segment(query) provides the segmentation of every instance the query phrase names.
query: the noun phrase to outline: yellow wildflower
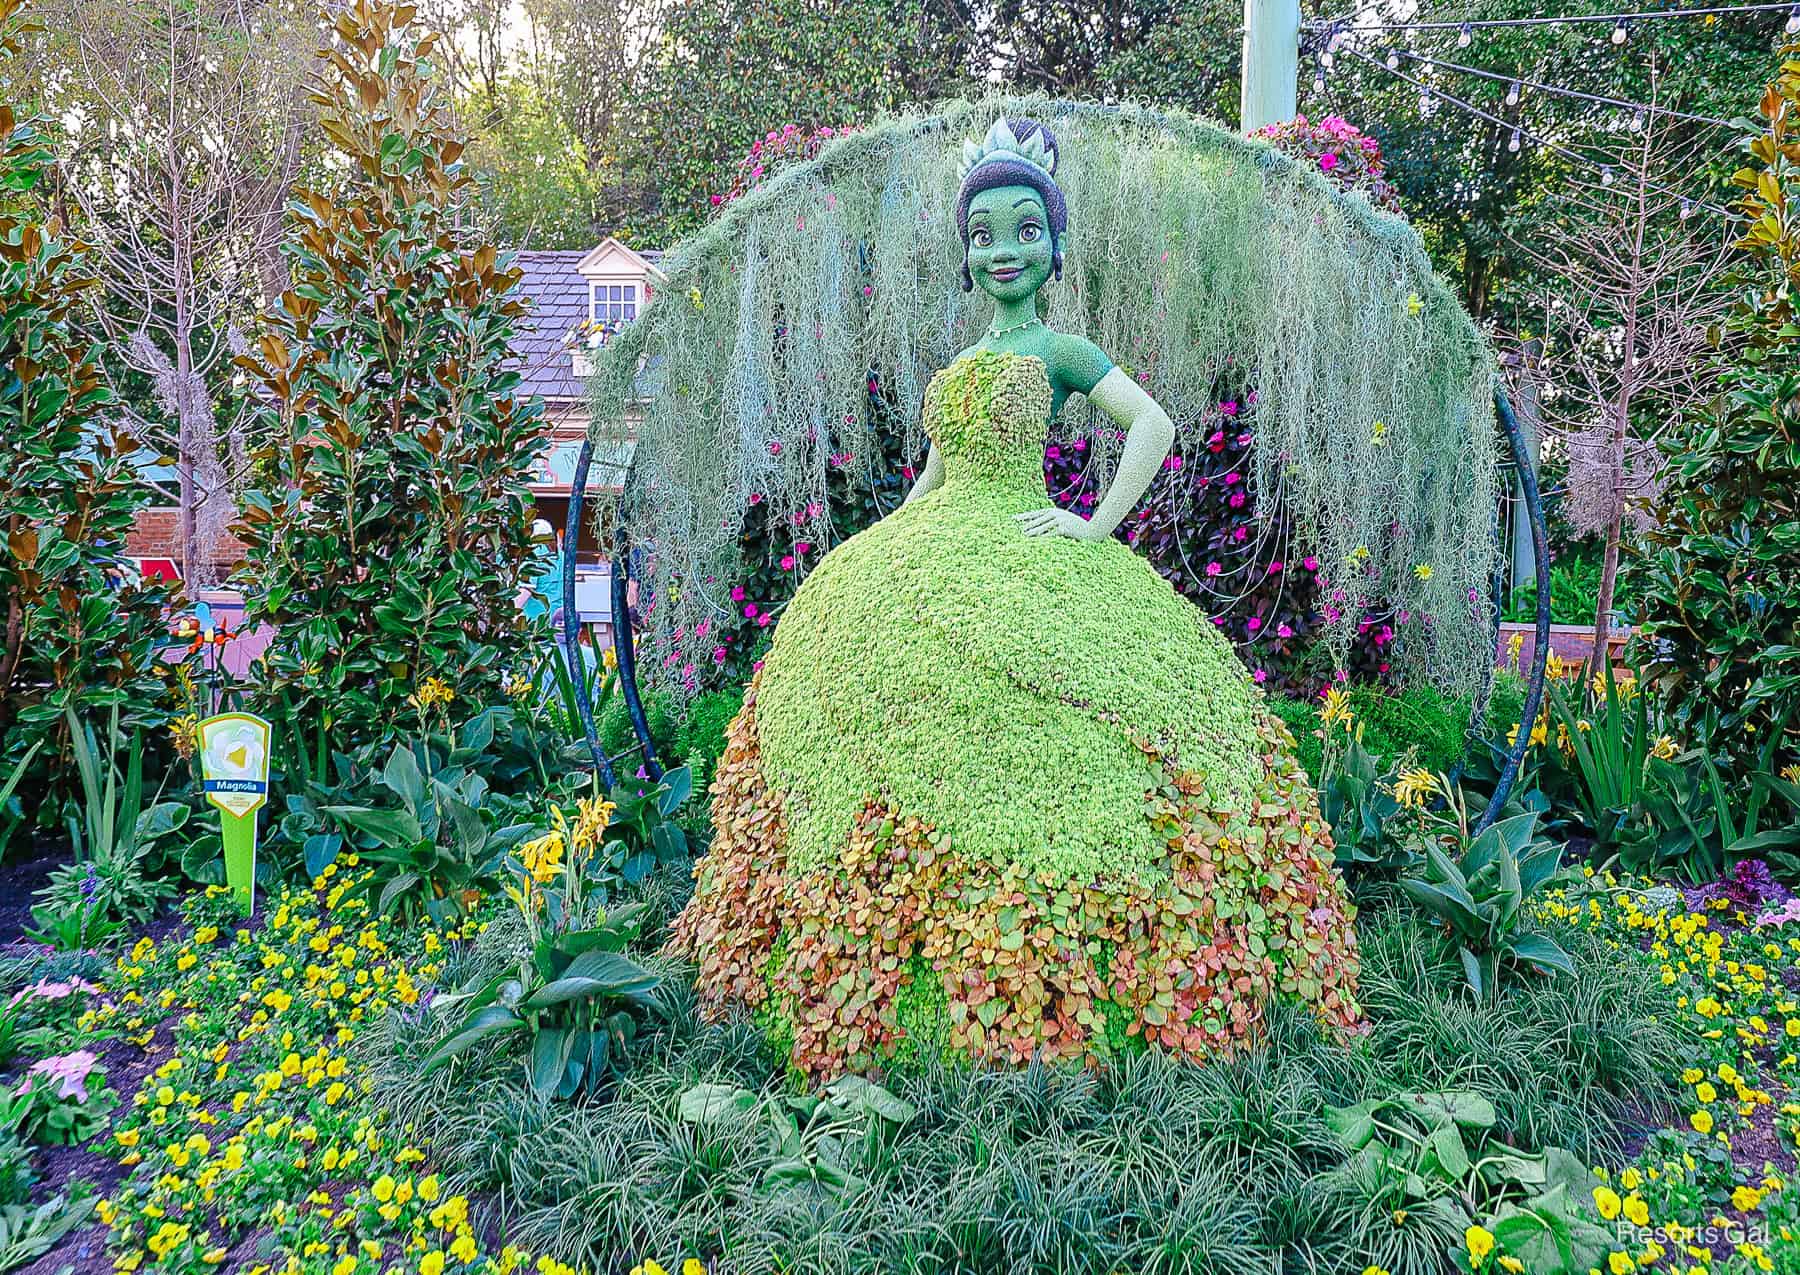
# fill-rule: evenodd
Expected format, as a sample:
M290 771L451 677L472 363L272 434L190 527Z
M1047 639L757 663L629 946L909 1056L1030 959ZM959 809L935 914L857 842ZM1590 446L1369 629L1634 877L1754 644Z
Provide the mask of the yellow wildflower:
M1493 1249L1495 1241L1492 1233L1478 1224L1466 1228L1464 1237L1471 1269L1478 1268Z

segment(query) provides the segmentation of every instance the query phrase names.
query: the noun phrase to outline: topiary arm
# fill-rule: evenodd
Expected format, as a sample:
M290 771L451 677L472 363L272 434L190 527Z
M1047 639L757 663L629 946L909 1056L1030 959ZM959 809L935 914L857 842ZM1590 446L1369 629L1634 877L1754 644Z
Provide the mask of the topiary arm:
M1175 437L1175 428L1164 410L1124 370L1114 367L1088 393L1091 401L1127 432L1123 452L1114 477L1090 519L1084 519L1071 511L1053 508L1032 511L1016 516L1027 535L1058 534L1096 542L1109 536L1144 494L1167 458Z
M912 503L915 499L941 486L944 474L942 458L936 444L932 443L929 448L925 467L903 501L903 505Z

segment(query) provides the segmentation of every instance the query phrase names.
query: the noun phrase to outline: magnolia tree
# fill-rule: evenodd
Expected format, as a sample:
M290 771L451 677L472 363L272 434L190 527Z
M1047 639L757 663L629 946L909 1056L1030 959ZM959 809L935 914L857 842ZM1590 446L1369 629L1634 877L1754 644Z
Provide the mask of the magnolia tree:
M469 179L459 161L464 142L427 60L437 39L416 29L411 8L360 0L338 14L313 98L346 177L338 189L298 191L284 248L294 282L266 317L252 353L239 362L258 384L259 433L272 440L257 458L268 481L246 496L242 523L249 622L270 622L277 632L264 657L265 691L317 730L317 752L381 739L414 711L416 687L436 677L455 695L493 692L524 625L514 600L530 553L528 467L541 446L538 404L516 397L519 378L510 340L526 306L515 290L520 273L490 245L466 242L457 229Z
M1761 97L1762 130L1749 144L1750 161L1734 174L1742 219L1733 265L1721 280L1737 298L1724 324L1712 393L1690 417L1688 433L1670 452L1670 473L1663 497L1664 516L1640 577L1644 594L1643 631L1651 643L1648 673L1667 694L1674 712L1725 754L1766 767L1758 785L1782 772L1793 783L1800 767L1800 421L1800 332L1795 302L1800 270L1800 44L1789 44L1780 72Z
M166 598L158 585L145 585L119 556L136 511L146 500L130 462L140 443L120 419L100 374L97 345L80 324L98 284L95 255L42 206L52 156L36 126L0 102L0 363L0 646L0 744L17 750L59 729L67 709L110 704L141 715L161 699L155 648ZM0 0L0 72L21 53L23 0Z

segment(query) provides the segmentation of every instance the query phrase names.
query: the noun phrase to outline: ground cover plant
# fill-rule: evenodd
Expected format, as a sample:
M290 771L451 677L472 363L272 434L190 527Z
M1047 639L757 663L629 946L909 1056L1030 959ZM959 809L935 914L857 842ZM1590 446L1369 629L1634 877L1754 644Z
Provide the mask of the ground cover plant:
M95 1220L66 1243L105 1247L121 1269L339 1271L628 1269L653 1257L731 1270L1364 1270L1501 1269L1504 1256L1543 1272L1563 1230L1603 1268L1616 1252L1641 1269L1715 1268L1792 1270L1780 1229L1796 1224L1786 1187L1800 1130L1800 1105L1785 1096L1800 1031L1800 941L1779 906L1583 876L1546 900L1536 922L1568 948L1575 976L1520 978L1497 1000L1472 997L1452 946L1398 905L1365 924L1363 985L1370 1033L1346 1048L1292 1013L1274 1018L1263 1046L1203 1067L1141 1053L1096 1071L1038 1066L998 1073L927 1062L823 1093L798 1086L754 1022L701 1022L682 968L654 954L682 892L663 874L620 894L642 931L623 951L662 978L667 998L597 1084L565 1102L539 1095L510 1034L479 1044L448 1070L427 1059L463 1018L454 989L507 965L525 934L509 908L446 926L374 915L349 859L245 924L217 888L189 896L178 922L69 978L41 951L7 963L7 998L29 1042L8 1068L15 1081L84 1071L83 1162L104 1186ZM90 1060L53 1053L57 1023L82 1033Z

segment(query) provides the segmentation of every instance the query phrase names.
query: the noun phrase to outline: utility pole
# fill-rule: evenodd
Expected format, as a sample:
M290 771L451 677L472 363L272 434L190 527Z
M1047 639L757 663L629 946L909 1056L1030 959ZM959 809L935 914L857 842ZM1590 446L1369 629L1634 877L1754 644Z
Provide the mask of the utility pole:
M1264 126L1292 119L1297 113L1298 44L1300 15L1299 0L1245 0L1240 107L1240 128L1246 134Z

